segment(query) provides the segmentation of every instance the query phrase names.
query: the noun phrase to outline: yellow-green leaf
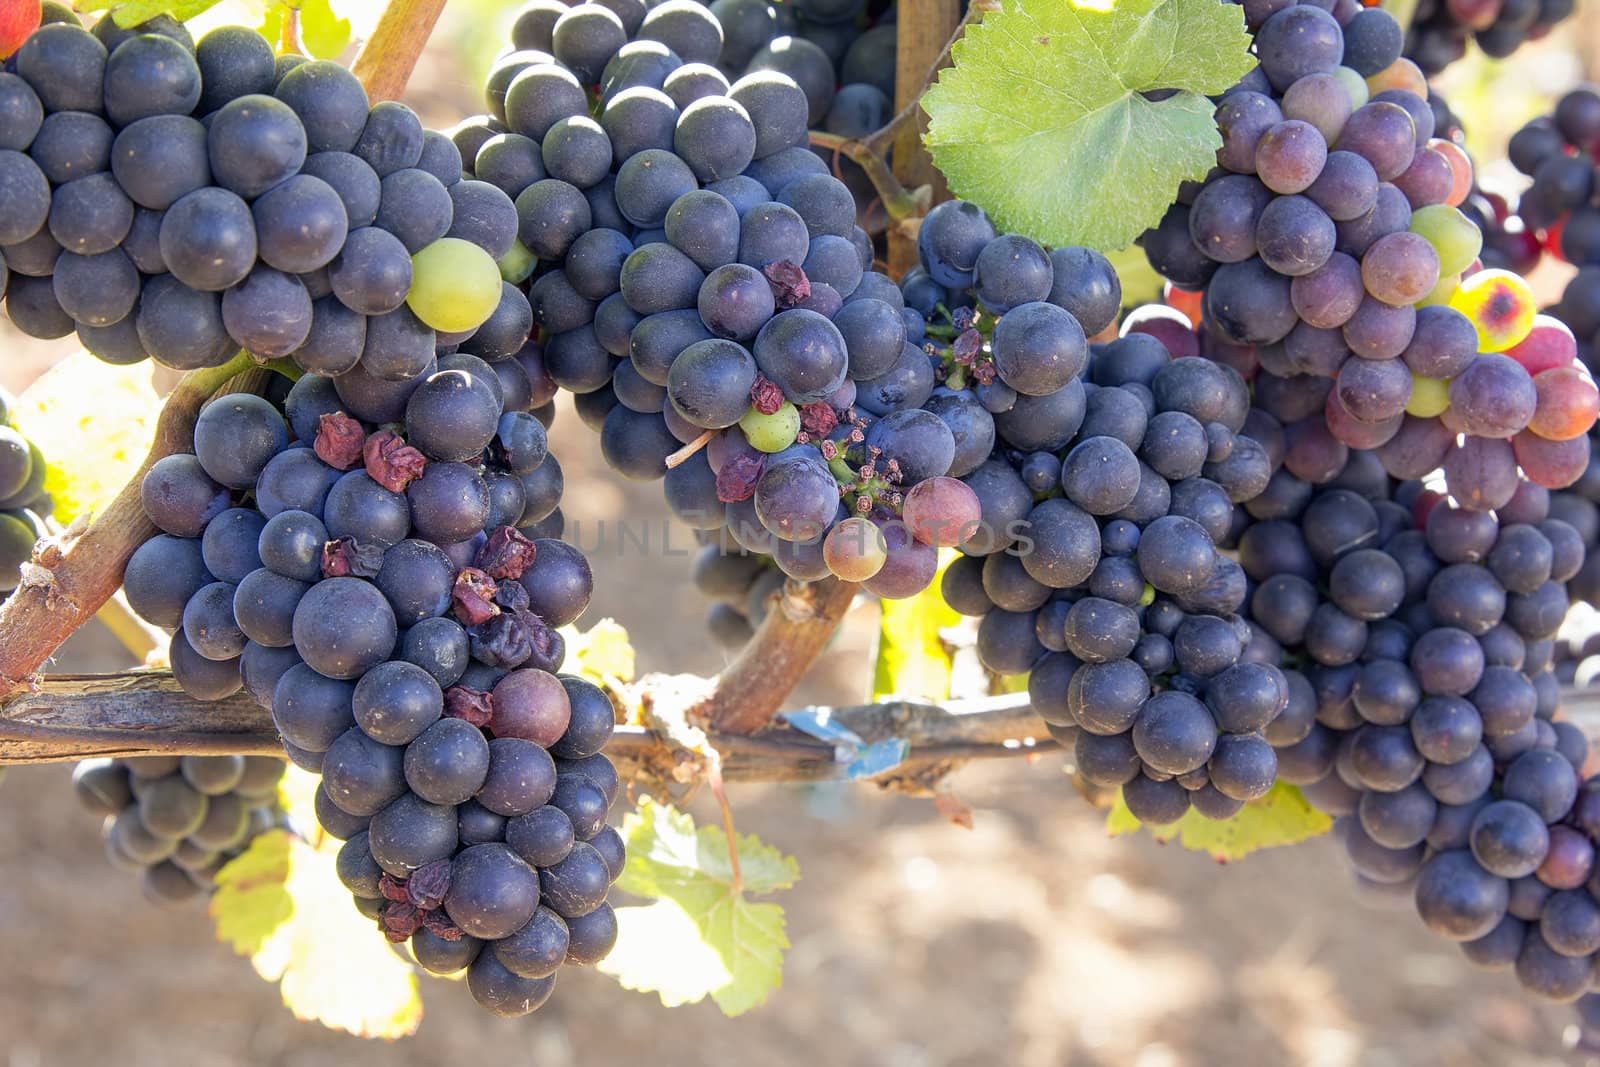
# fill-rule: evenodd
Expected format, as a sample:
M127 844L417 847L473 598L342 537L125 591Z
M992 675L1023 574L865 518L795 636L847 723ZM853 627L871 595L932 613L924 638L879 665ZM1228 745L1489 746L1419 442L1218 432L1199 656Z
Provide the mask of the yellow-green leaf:
M574 626L563 627L560 632L565 640L570 664L575 662L578 673L598 683L617 682L631 682L635 676L635 652L626 629L611 618L602 618L586 631L580 631Z
M275 1L266 4L261 18L255 27L256 31L270 42L276 51L281 37L286 8L283 3Z
M142 462L152 442L161 405L151 383L151 365L111 366L80 350L41 376L18 399L13 418L19 430L39 448L50 464L44 488L53 497L55 517L65 525L81 515L99 511L122 489Z
M1238 859L1258 850L1298 843L1327 832L1332 826L1332 818L1311 806L1295 786L1279 781L1265 797L1249 803L1233 818L1226 820L1211 820L1192 809L1170 826L1148 828L1153 836L1164 843L1175 839L1187 850L1208 852L1215 860L1226 862ZM1110 837L1135 832L1143 825L1128 809L1119 792L1107 817L1106 828Z
M137 26L161 14L167 14L180 22L185 22L202 14L217 4L221 0L130 0L113 8L112 16L116 26L126 29Z
M337 59L351 42L351 24L348 19L339 17L334 11L329 0L302 0L299 4L299 29L300 41L309 55L319 59Z
M983 207L1003 230L1026 234L1046 243L1121 250L1160 219L1182 181L1203 179L1221 142L1207 95L1225 91L1254 66L1241 8L1218 0L1006 0L1002 9L988 13L953 47L952 62L922 99L930 120L925 143L953 191ZM1154 91L1172 92L1163 99L1150 99Z
M883 601L875 662L872 699L876 701L889 696L910 697L937 701L948 698L951 678L951 654L939 632L958 624L961 616L944 602L940 589L943 572L957 556L954 550L946 550L941 556L939 569L929 587L914 597Z
M751 835L736 835L740 875L735 878L726 835L719 826L696 827L691 816L645 797L623 823L629 857L617 888L654 901L648 906L618 908L620 931L617 948L598 966L627 988L656 993L667 1006L697 1002L709 995L725 1014L735 1016L760 1005L781 982L784 951L789 947L781 904L749 901L747 894L766 894L791 887L800 875L795 861Z
M247 957L263 979L279 983L283 1002L296 1017L364 1037L398 1038L414 1033L423 1013L414 969L392 950L373 923L359 915L336 874L335 861L340 843L329 837L317 848L285 830L273 830L254 839L247 850L220 870L210 908L219 938Z
M707 944L698 925L675 901L663 897L648 905L615 908L619 939L611 952L598 967L630 990L656 993L666 1008L700 1001L712 991L726 987L733 978L719 954Z

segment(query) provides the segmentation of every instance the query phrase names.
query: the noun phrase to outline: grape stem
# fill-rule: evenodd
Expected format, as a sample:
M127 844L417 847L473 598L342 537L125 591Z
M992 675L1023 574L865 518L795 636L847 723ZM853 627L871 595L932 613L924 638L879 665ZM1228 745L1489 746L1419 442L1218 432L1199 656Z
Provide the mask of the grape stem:
M30 686L36 672L71 634L88 621L119 588L126 563L136 549L158 532L145 515L139 494L143 476L156 461L170 454L190 451L194 425L203 404L220 390L237 391L253 389L252 360L242 352L221 367L198 370L185 375L166 402L159 417L151 449L129 482L92 522L82 517L59 535L39 541L15 593L0 608L0 700Z
M858 586L829 578L814 583L787 583L776 604L748 643L718 677L711 693L691 707L689 716L727 733L752 734L768 725L829 640L853 601Z
M400 97L444 7L445 0L389 0L372 33L363 44L352 65L352 71L361 81L372 103L395 100Z
M923 185L908 191L896 177L882 154L871 147L868 140L849 138L814 130L809 135L811 145L831 151L833 155L832 168L835 176L839 176L839 157L843 156L858 164L868 175L892 223L925 214L932 204L933 191L931 186Z
M706 430L696 438L668 456L665 461L665 465L669 470L674 469L689 459L709 443L716 435L718 431Z
M282 54L304 55L303 50L300 45L299 30L300 16L298 7L285 3L280 32L280 40L279 47Z
M242 693L206 703L186 695L169 672L134 671L107 675L49 675L31 692L20 693L0 708L0 765L165 754L284 755L269 712ZM904 762L869 781L917 795L928 795L956 768L969 761L1039 755L1056 749L1023 693L940 705L901 701L855 706L803 709L808 715L842 724L868 743L897 737L909 747ZM667 738L665 729L620 725L605 751L626 778L656 789L712 782L712 763L723 782L808 782L843 780L853 754L786 725L775 725L756 737L707 730L694 750ZM640 684L682 689L682 678L650 678ZM1600 723L1600 697L1595 697L1593 718Z
M722 773L720 755L709 760L707 777L710 788L719 806L729 855L731 876L730 881L730 888L733 893L742 892L743 882L736 833L731 806L728 799Z
M864 170L878 195L891 225L926 214L937 193L932 185L920 184L908 190L889 163L888 157L897 140L908 134L912 137L920 136L921 94L936 80L939 72L949 64L953 47L969 25L987 11L1000 9L999 0L976 0L950 33L942 50L928 66L920 87L906 104L883 126L862 138L848 138L816 130L810 132L810 143L815 147L832 151L832 172L840 178L839 157L845 156Z

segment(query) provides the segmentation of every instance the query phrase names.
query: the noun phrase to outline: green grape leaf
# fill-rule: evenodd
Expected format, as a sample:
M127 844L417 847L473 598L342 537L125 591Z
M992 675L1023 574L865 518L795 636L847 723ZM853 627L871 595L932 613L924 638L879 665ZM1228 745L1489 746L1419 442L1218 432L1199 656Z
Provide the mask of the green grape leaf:
M1164 843L1176 839L1186 850L1206 852L1220 862L1229 862L1263 849L1295 844L1328 832L1332 825L1332 818L1309 805L1297 787L1280 781L1264 797L1249 803L1233 818L1219 821L1209 819L1192 809L1170 826L1150 828L1152 836ZM1106 820L1107 833L1113 837L1137 831L1143 825L1128 809L1119 791Z
M1206 94L1221 93L1254 66L1241 8L1212 0L1012 0L968 29L952 51L953 63L922 98L930 120L924 143L955 194L983 206L1002 230L1026 234L1048 244L1121 250L1160 219L1182 181L1203 179L1222 144ZM1157 90L1176 92L1161 101L1142 95Z
M951 652L940 636L940 631L957 625L962 617L944 602L940 589L944 571L958 556L955 550L942 551L938 571L927 589L911 598L883 601L875 660L872 699L876 701L889 696L917 697L933 701L943 700L949 697L952 669Z
M719 826L696 827L692 816L645 797L622 825L629 857L617 888L654 901L650 905L618 908L619 944L598 967L628 989L657 993L665 1006L699 1002L709 995L725 1014L733 1017L760 1005L781 983L784 951L789 947L783 907L775 903L750 901L749 894L762 895L791 887L800 877L797 862L751 835L736 835L740 878L735 879L726 836Z
M617 907L618 937L615 948L598 966L601 971L615 977L624 988L640 992L655 992L666 1008L699 1002L713 991L729 987L733 977L720 954L706 942L704 933L694 919L672 899L662 898L650 905Z
M112 9L112 18L117 26L124 29L137 26L161 14L167 14L177 21L185 22L202 14L215 6L221 0L128 0Z
M272 830L255 838L245 852L221 868L209 907L219 938L247 957L263 979L279 983L283 1003L298 1018L363 1037L399 1038L415 1032L423 1011L414 969L392 950L374 924L357 913L334 868L340 842L325 836L316 847L287 830Z
M309 56L316 59L337 59L350 43L352 30L350 20L337 16L328 0L299 0L299 39Z
M580 631L574 626L562 627L560 633L565 640L570 663L576 662L577 673L599 684L632 682L636 675L635 653L627 630L612 618L603 618L585 631Z
M162 402L152 386L150 363L123 367L109 365L80 349L40 377L21 395L13 411L13 422L40 451L49 464L44 488L54 500L54 516L64 524L104 508L138 470L153 440Z

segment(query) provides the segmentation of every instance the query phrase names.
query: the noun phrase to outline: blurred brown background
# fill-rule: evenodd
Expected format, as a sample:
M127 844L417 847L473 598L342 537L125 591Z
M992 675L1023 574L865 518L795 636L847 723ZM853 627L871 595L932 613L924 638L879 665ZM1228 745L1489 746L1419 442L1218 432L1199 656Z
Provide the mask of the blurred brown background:
M1543 1065L1573 1062L1561 1045L1570 1010L1533 1004L1508 976L1474 972L1453 946L1424 931L1406 901L1376 901L1356 890L1339 849L1327 839L1226 865L1140 837L1108 840L1101 816L1076 796L1056 758L971 768L956 779L956 792L976 813L971 832L948 825L929 804L859 788L737 787L732 794L739 826L798 858L803 878L785 896L791 943L783 986L764 1007L730 1021L709 1003L670 1010L593 972L567 969L550 1004L527 1020L491 1019L454 983L425 979L426 1016L416 1037L396 1044L366 1042L295 1021L245 961L214 941L202 907L161 911L103 859L96 823L74 805L66 767L14 768L0 787L0 1067L279 1065L487 1063L560 1067L644 1061L668 1067L745 1063L874 1067L1299 1065ZM705 636L685 557L619 555L613 536L593 555L598 589L584 626L609 615L630 629L643 670L714 672L723 659ZM1448 98L1475 124L1473 146L1491 176L1506 176L1491 155L1519 124L1580 78L1600 9L1591 7L1572 30L1499 66L1468 62L1448 78ZM446 127L476 108L478 74L497 48L508 5L452 0L406 97L431 126ZM668 522L658 486L626 484L603 467L595 440L563 399L552 442L568 479L564 510L589 550L605 520ZM869 679L871 609L858 610L795 701L856 702ZM0 317L0 386L18 392L72 348L22 339ZM67 644L60 669L115 670L129 657L96 625ZM374 12L336 2L362 33ZM672 545L690 545L688 531L673 527Z

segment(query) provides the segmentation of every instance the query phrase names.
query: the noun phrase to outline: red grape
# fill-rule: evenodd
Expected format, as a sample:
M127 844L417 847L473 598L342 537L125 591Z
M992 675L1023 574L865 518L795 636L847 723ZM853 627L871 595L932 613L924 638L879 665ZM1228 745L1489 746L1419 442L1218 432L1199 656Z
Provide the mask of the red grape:
M1530 481L1549 489L1560 489L1571 485L1581 477L1587 467L1590 455L1589 443L1585 435L1563 441L1551 441L1525 430L1512 439L1517 461Z
M1600 412L1600 393L1586 371L1577 366L1567 366L1541 371L1533 379L1538 399L1536 409L1528 426L1529 431L1550 440L1561 441L1587 434Z

